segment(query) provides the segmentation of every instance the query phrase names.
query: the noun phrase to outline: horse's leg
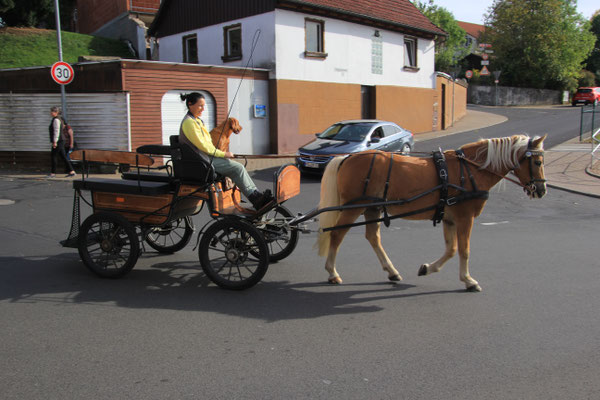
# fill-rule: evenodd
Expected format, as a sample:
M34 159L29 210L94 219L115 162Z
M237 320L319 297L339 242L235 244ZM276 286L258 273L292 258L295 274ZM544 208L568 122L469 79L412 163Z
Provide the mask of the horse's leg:
M365 236L373 248L382 266L383 270L388 273L388 279L392 281L401 281L402 278L391 262L384 250L381 244L380 229L381 223L377 223L367 224ZM379 218L381 214L380 210L376 209L367 209L364 214L366 220L374 220Z
M346 234L350 228L343 228L330 231L330 242L329 249L326 261L325 268L329 274L328 282L332 284L341 284L342 280L336 269L336 265L335 263L338 250ZM342 211L335 226L350 224L356 221L362 210L358 209L359 210L350 210Z
M451 220L443 220L443 229L446 248L444 254L436 261L430 264L423 264L418 271L418 275L421 276L440 271L445 263L456 254L457 246L457 232L455 223Z
M473 216L467 217L457 220L457 234L458 242L459 262L460 266L459 271L459 279L466 284L466 291L481 292L482 290L478 282L471 277L469 273L470 240L474 220Z

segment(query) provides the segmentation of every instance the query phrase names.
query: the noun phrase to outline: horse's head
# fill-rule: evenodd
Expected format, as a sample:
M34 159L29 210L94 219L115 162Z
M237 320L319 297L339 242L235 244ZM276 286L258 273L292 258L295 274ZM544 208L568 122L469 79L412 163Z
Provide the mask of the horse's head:
M242 127L239 122L236 118L230 117L228 121L230 129L234 132L232 133L238 134L242 129Z
M519 160L519 165L513 171L523 186L525 191L530 198L542 198L546 193L546 180L544 174L544 168L543 159L544 155L543 142L546 138L547 134L542 137L538 137L530 139Z

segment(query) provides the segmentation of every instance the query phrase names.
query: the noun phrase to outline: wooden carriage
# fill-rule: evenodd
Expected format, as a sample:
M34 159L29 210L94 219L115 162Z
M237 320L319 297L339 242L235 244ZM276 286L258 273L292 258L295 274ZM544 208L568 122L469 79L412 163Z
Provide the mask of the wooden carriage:
M114 278L123 276L133 268L140 254L143 242L159 252L170 253L183 249L189 242L194 232L192 216L198 214L206 203L213 221L200 229L199 256L201 265L207 276L219 286L230 289L245 289L258 283L266 272L269 262L287 257L297 245L298 235L297 228L288 226L293 214L281 204L300 193L300 171L293 165L282 166L274 175L274 187L275 199L259 211L243 207L238 187L228 187L225 180L216 174L208 159L204 159L186 145L179 143L177 136L171 136L171 146L155 145L141 146L136 153L130 152L91 150L79 150L72 153L71 158L82 163L83 170L82 179L73 182L75 193L72 224L68 239L62 242L65 247L77 247L84 264L98 276ZM119 165L122 172L121 179L89 178L89 168L98 163ZM82 199L92 207L92 214L80 224L80 203ZM153 156L168 157L166 164L157 163ZM90 191L90 201L82 196L83 191Z

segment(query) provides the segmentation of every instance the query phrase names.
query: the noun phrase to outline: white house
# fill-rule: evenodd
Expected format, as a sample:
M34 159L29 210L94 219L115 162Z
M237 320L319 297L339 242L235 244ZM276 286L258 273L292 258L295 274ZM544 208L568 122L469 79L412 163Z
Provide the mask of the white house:
M228 85L229 99L239 119L257 134L254 128L266 129L264 119L255 118L254 108L259 106L259 112L266 111L270 131L262 133L269 138L272 150L283 153L292 151L334 122L345 119L372 118L391 120L416 133L437 130L438 98L434 65L435 52L434 41L446 33L432 23L407 0L310 0L208 0L202 1L164 0L149 33L159 43L153 58L163 61L225 66L264 68L270 70L268 88L245 84L237 91L238 80ZM236 102L245 105L236 108Z

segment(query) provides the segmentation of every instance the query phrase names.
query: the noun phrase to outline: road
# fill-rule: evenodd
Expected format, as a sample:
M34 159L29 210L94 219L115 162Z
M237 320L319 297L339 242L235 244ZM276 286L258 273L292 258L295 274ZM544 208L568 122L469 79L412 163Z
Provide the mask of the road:
M345 282L339 286L327 285L324 261L314 252L315 233L302 235L297 250L288 258L270 267L262 283L249 290L235 293L218 289L202 275L192 243L176 255L166 256L147 250L129 275L119 280L100 280L86 270L75 250L61 248L57 242L66 237L71 217L72 192L69 183L0 179L0 198L15 200L15 204L0 206L0 381L3 399L285 399L593 399L600 393L600 325L599 266L597 252L598 200L551 189L542 200L530 200L512 183L492 192L487 207L473 229L471 271L483 288L483 293L466 293L458 277L458 259L451 260L441 273L418 278L418 266L439 257L444 247L441 229L428 222L396 221L382 232L384 247L405 280L399 284L388 283L360 227L350 231L340 250L337 267ZM566 108L554 114L535 109L494 109L509 116L509 122L475 132L419 143L418 151L430 147L452 148L488 135L503 136L525 131L533 135L547 133L551 142L573 129L571 118L577 121L577 111ZM286 203L294 212L306 212L318 202L319 180L303 177L302 194ZM255 175L261 187L268 185L273 171L265 170Z

